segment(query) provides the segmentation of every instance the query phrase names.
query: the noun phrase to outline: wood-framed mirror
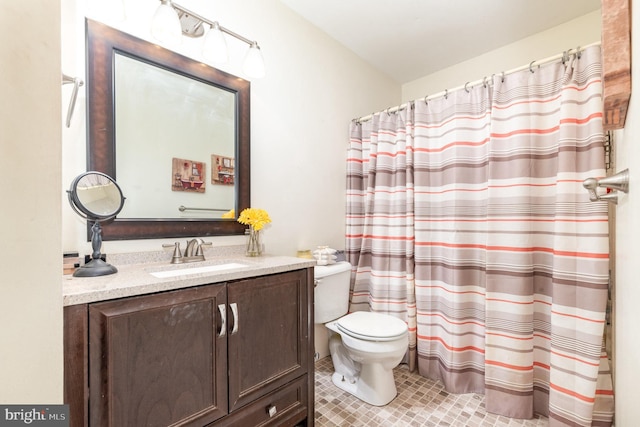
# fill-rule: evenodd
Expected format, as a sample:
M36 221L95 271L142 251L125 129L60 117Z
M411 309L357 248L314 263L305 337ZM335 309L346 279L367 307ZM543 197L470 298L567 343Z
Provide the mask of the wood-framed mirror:
M237 215L250 205L250 85L247 81L95 21L86 18L87 79L87 169L102 172L117 180L127 200L127 205L115 220L103 224L103 240L118 240L243 234L246 227L236 221ZM234 218L221 217L232 210L236 213Z

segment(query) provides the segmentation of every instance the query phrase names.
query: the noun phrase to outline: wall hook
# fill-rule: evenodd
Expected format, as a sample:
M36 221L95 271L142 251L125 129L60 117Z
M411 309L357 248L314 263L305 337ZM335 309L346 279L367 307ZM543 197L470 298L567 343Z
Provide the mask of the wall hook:
M618 200L618 195L617 191L620 191L624 193L628 193L629 185L629 173L628 169L626 169L614 175L600 179L596 178L588 178L583 181L583 187L588 190L591 201L607 200L613 203L617 204ZM597 194L596 189L599 187L611 190L617 190L616 192L612 192L601 195Z

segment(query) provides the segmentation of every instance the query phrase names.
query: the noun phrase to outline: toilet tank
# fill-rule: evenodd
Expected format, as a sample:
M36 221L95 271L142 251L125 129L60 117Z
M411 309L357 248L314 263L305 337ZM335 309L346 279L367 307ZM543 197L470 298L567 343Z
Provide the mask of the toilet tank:
M348 312L351 269L351 264L347 262L339 262L331 265L314 267L314 276L315 280L314 293L315 302L314 319L314 323L325 323L338 318L344 315Z

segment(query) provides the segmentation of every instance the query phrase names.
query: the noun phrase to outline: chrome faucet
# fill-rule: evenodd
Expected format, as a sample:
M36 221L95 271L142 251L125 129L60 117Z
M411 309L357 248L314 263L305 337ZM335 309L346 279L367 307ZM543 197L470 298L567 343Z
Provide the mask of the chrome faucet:
M200 246L200 245L202 241L201 239L192 239L188 241L187 242L187 246L184 253L184 257L187 258L191 258L195 256L199 251L201 256L202 254L202 250Z
M187 241L187 245L183 256L180 246L180 242L175 242L175 244L163 244L163 247L174 247L174 251L172 256L171 263L174 264L203 261L205 260L204 255L203 246L213 244L210 242L206 242L201 239L195 238Z

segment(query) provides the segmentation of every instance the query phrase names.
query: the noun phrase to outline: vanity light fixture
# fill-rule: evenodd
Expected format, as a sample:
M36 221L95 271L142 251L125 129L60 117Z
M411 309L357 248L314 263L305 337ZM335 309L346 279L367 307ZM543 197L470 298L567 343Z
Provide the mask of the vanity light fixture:
M261 52L257 42L253 42L248 50L244 60L243 66L243 70L246 75L250 76L254 76L258 78L264 77L265 73L265 67Z
M214 64L224 64L228 62L228 53L226 41L218 23L219 22L214 22L210 29L206 32L202 50L203 56Z
M212 21L192 12L170 0L160 0L160 4L154 16L152 23L152 35L160 41L169 44L174 41L176 33L176 24L179 29L179 34L193 38L197 38L205 35L205 27L209 27L204 38L202 50L203 56L213 64L222 64L228 62L228 55L227 46L224 34L231 36L249 45L249 49L244 59L243 71L248 77L257 78L264 77L265 73L264 61L259 47L257 43L220 25L217 21Z
M151 31L153 37L166 44L171 46L175 46L179 44L181 39L182 31L180 19L170 0L161 0L161 4L157 9L152 20Z

